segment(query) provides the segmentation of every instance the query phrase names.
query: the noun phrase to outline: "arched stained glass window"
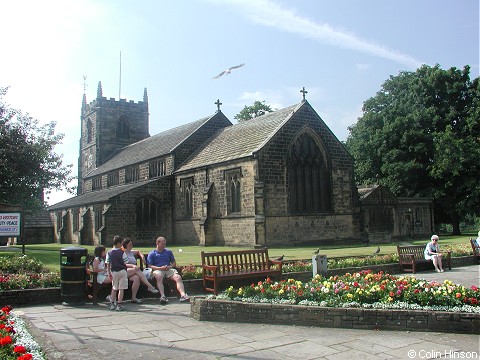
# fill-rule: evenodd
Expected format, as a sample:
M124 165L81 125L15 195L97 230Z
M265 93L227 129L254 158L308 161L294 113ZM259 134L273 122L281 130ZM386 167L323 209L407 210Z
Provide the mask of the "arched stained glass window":
M318 212L331 211L332 207L332 202L330 172L326 159L326 155L314 138L307 131L298 136L290 148L288 159L287 168L289 199L289 207L291 212Z

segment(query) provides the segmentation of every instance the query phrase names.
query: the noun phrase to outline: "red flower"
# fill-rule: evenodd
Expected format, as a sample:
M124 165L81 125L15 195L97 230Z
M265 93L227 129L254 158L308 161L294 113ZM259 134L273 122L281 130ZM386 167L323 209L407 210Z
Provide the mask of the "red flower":
M21 356L20 356L16 359L19 360L31 360L33 358L32 354L26 354Z
M23 354L26 353L26 349L25 347L21 345L17 345L16 347L15 345L13 352L15 353L19 353Z
M8 305L6 306L5 306L1 309L2 311L3 312L7 314L12 310L12 307Z
M2 346L7 345L12 343L12 338L10 336L6 336L0 339L0 345Z
M389 291L389 296L392 297L396 296L395 295L395 293L391 291L390 293Z

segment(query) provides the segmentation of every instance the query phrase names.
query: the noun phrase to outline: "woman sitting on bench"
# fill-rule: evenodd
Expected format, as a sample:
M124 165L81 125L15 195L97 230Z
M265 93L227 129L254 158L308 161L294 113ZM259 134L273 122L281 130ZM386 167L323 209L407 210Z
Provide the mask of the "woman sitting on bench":
M424 253L425 259L428 260L432 260L434 266L436 271L439 272L444 272L442 264L442 255L439 250L439 246L438 243L439 237L436 235L432 235L431 240L426 246Z

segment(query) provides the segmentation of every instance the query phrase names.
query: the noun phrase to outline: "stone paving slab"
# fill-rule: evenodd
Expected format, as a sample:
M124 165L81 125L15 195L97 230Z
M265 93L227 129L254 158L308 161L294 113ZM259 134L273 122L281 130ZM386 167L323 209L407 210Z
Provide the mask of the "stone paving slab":
M45 351L48 359L69 360L112 358L116 360L149 359L286 359L416 359L427 358L428 352L435 348L443 354L450 351L458 356L468 354L472 358L480 358L480 337L476 335L423 332L405 332L344 329L265 324L254 324L207 322L200 322L190 318L190 306L172 298L168 305L162 306L154 299L146 299L143 304L126 304L126 312L110 311L106 304L71 307L58 304L14 308L15 312L20 314L27 322L29 330ZM440 273L416 273L417 278L424 277L428 280L443 281L443 277L451 279L455 273L458 282L468 286L478 283L479 266L470 266ZM414 351L416 355L409 358L409 351Z

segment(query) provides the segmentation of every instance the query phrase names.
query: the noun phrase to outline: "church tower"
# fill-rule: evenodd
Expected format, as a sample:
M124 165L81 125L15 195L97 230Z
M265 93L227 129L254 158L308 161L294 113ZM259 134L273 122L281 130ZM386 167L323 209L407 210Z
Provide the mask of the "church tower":
M83 95L81 114L81 135L79 147L80 147L78 165L78 180L77 195L84 193L83 184L83 178L96 168L104 163L119 149L149 137L149 124L148 101L147 88L144 89L143 101L139 101L136 103L132 100L128 102L124 99L115 100L115 98L108 99L103 96L101 83L99 81L97 91L97 98L87 105L86 94Z

